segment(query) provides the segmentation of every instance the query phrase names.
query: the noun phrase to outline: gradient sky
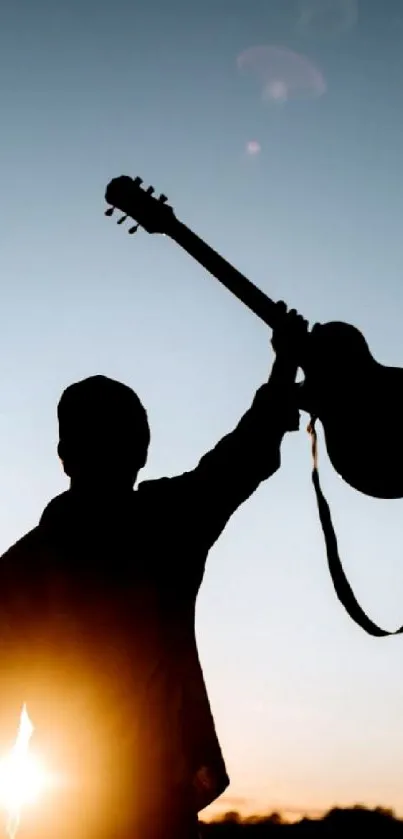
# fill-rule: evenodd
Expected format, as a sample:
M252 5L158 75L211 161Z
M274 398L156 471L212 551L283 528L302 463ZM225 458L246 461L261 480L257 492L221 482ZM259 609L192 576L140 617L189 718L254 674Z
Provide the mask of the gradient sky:
M88 375L102 372L134 386L148 408L154 436L145 478L186 471L238 421L269 372L273 356L267 329L172 242L140 232L134 239L104 216L104 189L111 177L138 174L168 195L177 215L266 291L300 309L312 322L339 319L359 325L380 362L402 366L403 174L403 6L399 0L364 0L359 3L323 0L329 14L318 18L319 3L312 0L169 0L70 0L2 3L0 35L1 153L0 464L0 550L35 525L47 501L67 486L57 458L56 403L65 385ZM329 578L310 479L310 448L303 418L302 430L284 442L282 469L235 515L210 556L198 604L197 627L201 657L232 784L220 808L308 810L358 802L391 806L402 814L403 717L402 638L374 640L355 627L339 605ZM332 472L321 440L320 461L323 486L331 504L345 566L360 601L374 619L392 629L403 623L403 501L383 502L358 495ZM259 44L281 46L306 56L324 76L327 91L318 98L263 101L261 84L239 73L237 55ZM261 147L255 155L245 153L250 141Z

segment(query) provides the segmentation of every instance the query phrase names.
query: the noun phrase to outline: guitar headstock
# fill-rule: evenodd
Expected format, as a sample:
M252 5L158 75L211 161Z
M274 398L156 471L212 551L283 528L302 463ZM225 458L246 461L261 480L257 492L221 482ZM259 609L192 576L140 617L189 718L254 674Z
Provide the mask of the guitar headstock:
M116 223L121 224L128 218L132 219L137 223L127 231L132 234L136 232L140 226L150 233L168 234L170 226L175 218L173 210L167 203L167 196L161 194L157 197L153 196L154 187L143 188L141 178L137 177L133 179L127 176L120 176L109 182L105 194L105 200L110 206L104 214L111 217L115 209L122 211L123 215Z

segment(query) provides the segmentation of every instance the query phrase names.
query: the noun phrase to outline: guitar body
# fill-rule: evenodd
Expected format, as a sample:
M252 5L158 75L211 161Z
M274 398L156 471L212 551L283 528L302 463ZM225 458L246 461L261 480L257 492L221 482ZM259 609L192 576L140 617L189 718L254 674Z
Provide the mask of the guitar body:
M362 334L354 327L344 323L334 322L315 326L309 334L305 353L300 365L305 374L305 380L300 387L300 408L322 422L329 459L335 470L353 488L369 496L387 499L403 497L403 440L401 414L401 396L403 392L403 370L382 366L374 359ZM154 187L143 188L141 179L121 176L109 182L105 195L109 207L105 214L111 217L116 207L124 213L118 224L130 217L137 223L127 231L134 234L140 225L147 232L167 235L202 265L269 327L275 328L278 311L276 304L263 292L222 257L176 217L164 194L154 198Z
M315 326L309 335L306 359L304 363L305 380L300 387L300 407L319 419L322 424L329 458L335 470L353 488L369 496L387 499L403 497L403 442L401 409L403 389L403 371L397 368L383 366L374 359L362 334L354 327L344 323L334 322Z

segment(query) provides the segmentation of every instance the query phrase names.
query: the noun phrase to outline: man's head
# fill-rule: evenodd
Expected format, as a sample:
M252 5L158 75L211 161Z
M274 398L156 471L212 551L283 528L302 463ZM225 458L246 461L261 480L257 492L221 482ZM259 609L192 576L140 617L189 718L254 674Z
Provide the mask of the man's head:
M99 375L85 379L68 387L63 393L58 406L59 436L58 452L65 472L71 479L72 484L103 486L110 485L114 490L133 488L139 470L145 465L150 439L150 433L146 411L138 397L132 389L117 381Z

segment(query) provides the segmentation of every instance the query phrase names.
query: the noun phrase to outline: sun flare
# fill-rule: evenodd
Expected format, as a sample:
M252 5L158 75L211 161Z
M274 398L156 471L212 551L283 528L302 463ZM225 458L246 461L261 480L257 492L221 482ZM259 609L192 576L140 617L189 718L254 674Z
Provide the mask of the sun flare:
M31 737L34 729L24 703L21 714L19 728L14 746L8 755L0 760L0 807L7 812L7 833L10 839L14 839L20 823L21 812L25 806L36 802L46 787L48 780L45 769L38 758L29 751Z

